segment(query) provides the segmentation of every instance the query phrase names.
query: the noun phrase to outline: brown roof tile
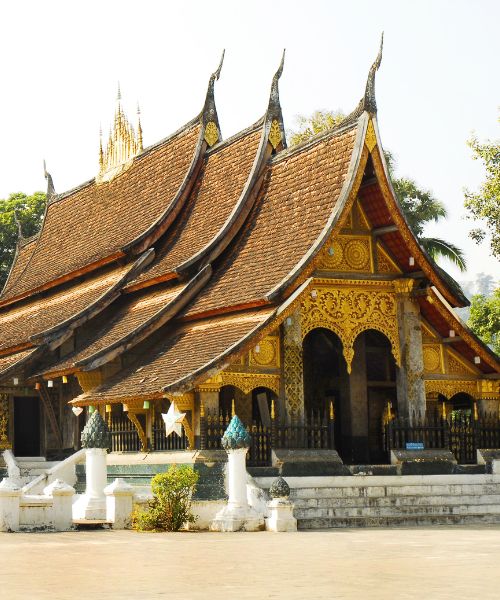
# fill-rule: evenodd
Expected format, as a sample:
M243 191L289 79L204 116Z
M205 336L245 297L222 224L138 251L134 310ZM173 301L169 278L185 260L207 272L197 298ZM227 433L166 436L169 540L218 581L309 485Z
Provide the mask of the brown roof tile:
M261 135L261 126L229 144L225 144L218 150L210 154L198 177L196 184L177 224L161 248L157 249L157 259L131 285L165 275L174 271L176 267L202 249L218 232L234 208L249 176L257 151Z
M18 352L17 353L4 356L0 356L0 376L8 369L12 367L16 364L26 359L38 350L35 348L29 348L29 349Z
M311 248L326 225L332 213L347 175L356 137L356 128L333 135L301 150L295 151L272 163L258 200L243 230L228 251L225 259L217 267L211 281L184 314L191 317L196 314L259 301L265 299L266 295L289 274Z
M110 182L98 185L92 181L78 189L58 198L49 205L43 227L28 265L19 278L12 282L2 300L18 296L111 255L135 239L157 220L170 205L182 183L193 159L201 125L197 123L186 128L137 157L129 169Z
M218 360L224 360L224 354L230 352L234 345L245 344L245 338L256 329L264 325L273 314L273 310L250 311L229 317L220 317L178 327L169 336L134 363L119 372L95 390L79 396L72 402L118 400L136 395L140 397L158 394L164 389L177 383L180 379L192 378L193 385Z
M35 236L18 247L10 272L2 293L7 294L10 289L20 277L30 260L36 246L37 237Z
M0 311L0 350L19 345L28 341L30 337L53 327L79 313L115 285L131 269L132 265L128 265L115 268L73 284L70 288L65 287L60 289L48 296L34 298L31 302L6 307Z
M88 333L85 337L83 346L65 357L48 365L43 369L43 373L58 373L72 369L77 362L82 361L100 351L119 341L152 318L156 313L174 300L186 288L185 283L164 289L159 289L152 291L150 287L143 294L125 295L118 305L114 305L107 311L98 317L97 322L93 321Z

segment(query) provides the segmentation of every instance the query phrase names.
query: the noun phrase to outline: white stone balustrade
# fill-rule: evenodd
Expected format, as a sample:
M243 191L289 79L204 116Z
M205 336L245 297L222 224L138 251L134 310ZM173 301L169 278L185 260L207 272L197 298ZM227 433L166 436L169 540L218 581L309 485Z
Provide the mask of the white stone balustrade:
M125 529L131 527L131 518L133 507L133 497L134 493L131 485L127 484L123 478L117 478L103 490L106 497L106 521L113 523L113 529Z

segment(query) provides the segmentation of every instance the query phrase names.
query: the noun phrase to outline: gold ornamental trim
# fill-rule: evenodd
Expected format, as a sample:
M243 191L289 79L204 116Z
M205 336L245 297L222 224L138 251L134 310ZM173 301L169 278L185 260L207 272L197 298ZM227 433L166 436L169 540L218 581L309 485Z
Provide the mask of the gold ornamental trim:
M100 369L96 369L91 371L86 371L76 372L76 376L81 387L85 394L98 387L103 382L102 374Z
M218 140L219 136L217 125L213 121L209 121L206 126L204 135L204 139L211 148Z
M220 391L220 388L226 385L231 385L240 389L243 393L248 394L254 389L260 387L264 387L268 388L278 395L280 386L280 376L277 374L251 373L242 373L223 371L216 376L197 386L197 391Z
M274 149L276 149L282 140L282 136L280 124L279 124L278 120L275 119L271 122L269 136L269 141Z
M260 341L249 351L249 366L254 367L279 368L280 364L280 355L279 338L276 336L267 336Z
M373 266L371 237L368 235L339 235L329 243L327 243L321 253L321 257L317 266L320 269L325 269L335 271L373 273Z
M371 153L377 144L377 140L373 122L370 118L367 128L365 138L365 143L370 153Z
M443 365L442 348L441 344L423 344L423 354L424 372L433 373L443 373L444 371Z
M12 449L12 445L9 439L8 432L9 434L9 404L8 395L4 394L0 394L0 450Z
M475 398L477 397L477 382L472 380L425 380L425 390L426 394L431 393L437 393L443 395L449 400L455 395L459 393L466 393Z
M401 363L396 298L393 282L342 280L315 280L303 296L302 305L302 321L301 326L303 339L311 330L321 327L328 329L337 334L343 346L343 354L347 364L347 370L350 374L354 353L354 343L359 334L369 329L374 329L384 334L390 340L393 357L399 367Z

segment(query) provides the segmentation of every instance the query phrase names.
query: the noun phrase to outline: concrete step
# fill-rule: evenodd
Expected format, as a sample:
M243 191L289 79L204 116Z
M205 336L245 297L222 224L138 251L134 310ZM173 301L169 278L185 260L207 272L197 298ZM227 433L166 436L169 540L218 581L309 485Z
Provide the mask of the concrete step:
M463 484L409 485L381 486L373 485L332 487L300 488L293 488L291 494L292 500L303 498L350 498L354 497L369 498L381 497L422 496L452 496L471 495L500 494L500 483L465 483Z
M361 508L365 507L378 508L384 507L423 506L437 505L458 506L463 504L472 505L500 504L500 493L498 494L491 494L460 496L409 496L377 497L372 498L360 497L336 498L294 498L293 501L296 509L331 508Z
M390 517L397 517L417 515L458 515L481 514L496 514L500 515L500 504L487 504L483 505L471 504L462 504L457 506L437 505L428 505L385 507L327 508L317 508L295 509L294 514L297 519L326 518L341 518L360 517L367 518Z
M500 514L470 513L466 515L457 514L441 515L431 515L421 514L394 516L364 517L324 517L316 518L298 519L298 529L302 530L311 529L340 528L369 527L406 527L440 525L456 525L487 524L500 523Z

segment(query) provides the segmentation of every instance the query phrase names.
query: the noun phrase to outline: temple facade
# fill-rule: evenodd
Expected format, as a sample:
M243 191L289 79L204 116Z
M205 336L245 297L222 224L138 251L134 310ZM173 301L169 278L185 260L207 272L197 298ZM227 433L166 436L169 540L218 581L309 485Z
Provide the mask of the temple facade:
M223 63L211 77L202 113L168 137L143 150L141 125L131 126L118 102L113 130L104 149L101 143L97 177L66 193L57 194L48 172L48 201L42 229L36 237L19 240L15 260L0 299L0 448L12 448L15 456L64 456L80 448L80 434L90 413L98 409L112 430L113 452L216 448L225 425L235 412L254 437L249 459L261 467L269 463L272 448L335 448L345 464L378 464L388 461L388 425L392 422L452 427L456 414L469 419L468 426L483 419L498 430L500 359L462 323L453 310L469 304L458 285L426 254L408 225L392 189L377 122L374 80L382 58L381 50L369 72L365 92L357 108L337 126L293 148L287 148L278 88L284 61L273 78L267 110L255 124L226 140L222 138L213 91ZM162 417L173 401L183 417L183 436L166 435ZM494 435L488 444L499 447Z

